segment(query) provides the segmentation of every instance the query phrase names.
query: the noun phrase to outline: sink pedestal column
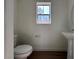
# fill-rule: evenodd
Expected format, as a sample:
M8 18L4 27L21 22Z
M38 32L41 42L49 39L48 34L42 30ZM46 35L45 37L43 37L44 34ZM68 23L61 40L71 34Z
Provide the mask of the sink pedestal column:
M68 40L68 48L67 59L73 59L73 40L69 39L71 40Z

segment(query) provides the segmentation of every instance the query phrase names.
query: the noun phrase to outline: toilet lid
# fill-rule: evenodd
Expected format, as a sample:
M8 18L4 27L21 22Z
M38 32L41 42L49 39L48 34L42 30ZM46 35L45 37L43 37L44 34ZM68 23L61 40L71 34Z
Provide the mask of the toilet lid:
M18 46L15 48L14 49L15 54L27 53L28 52L31 50L32 50L32 46L28 45L21 45L19 46Z

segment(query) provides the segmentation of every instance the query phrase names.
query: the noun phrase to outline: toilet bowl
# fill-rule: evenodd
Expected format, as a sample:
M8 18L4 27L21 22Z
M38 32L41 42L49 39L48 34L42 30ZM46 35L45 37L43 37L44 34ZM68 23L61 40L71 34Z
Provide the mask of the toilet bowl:
M31 54L33 49L32 50L32 46L28 45L20 45L14 48L14 55L15 59L27 59L27 57Z

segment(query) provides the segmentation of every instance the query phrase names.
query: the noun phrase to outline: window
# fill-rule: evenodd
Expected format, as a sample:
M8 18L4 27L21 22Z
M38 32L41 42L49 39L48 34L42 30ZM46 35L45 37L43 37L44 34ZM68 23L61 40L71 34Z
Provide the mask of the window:
M36 23L39 24L51 24L51 3L49 2L37 2L36 5Z

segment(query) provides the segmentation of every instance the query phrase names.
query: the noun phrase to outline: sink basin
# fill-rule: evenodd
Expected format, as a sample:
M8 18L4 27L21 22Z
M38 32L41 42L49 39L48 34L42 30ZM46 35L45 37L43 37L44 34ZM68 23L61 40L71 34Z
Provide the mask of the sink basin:
M74 33L68 32L62 32L63 35L68 39L73 40L74 36Z

